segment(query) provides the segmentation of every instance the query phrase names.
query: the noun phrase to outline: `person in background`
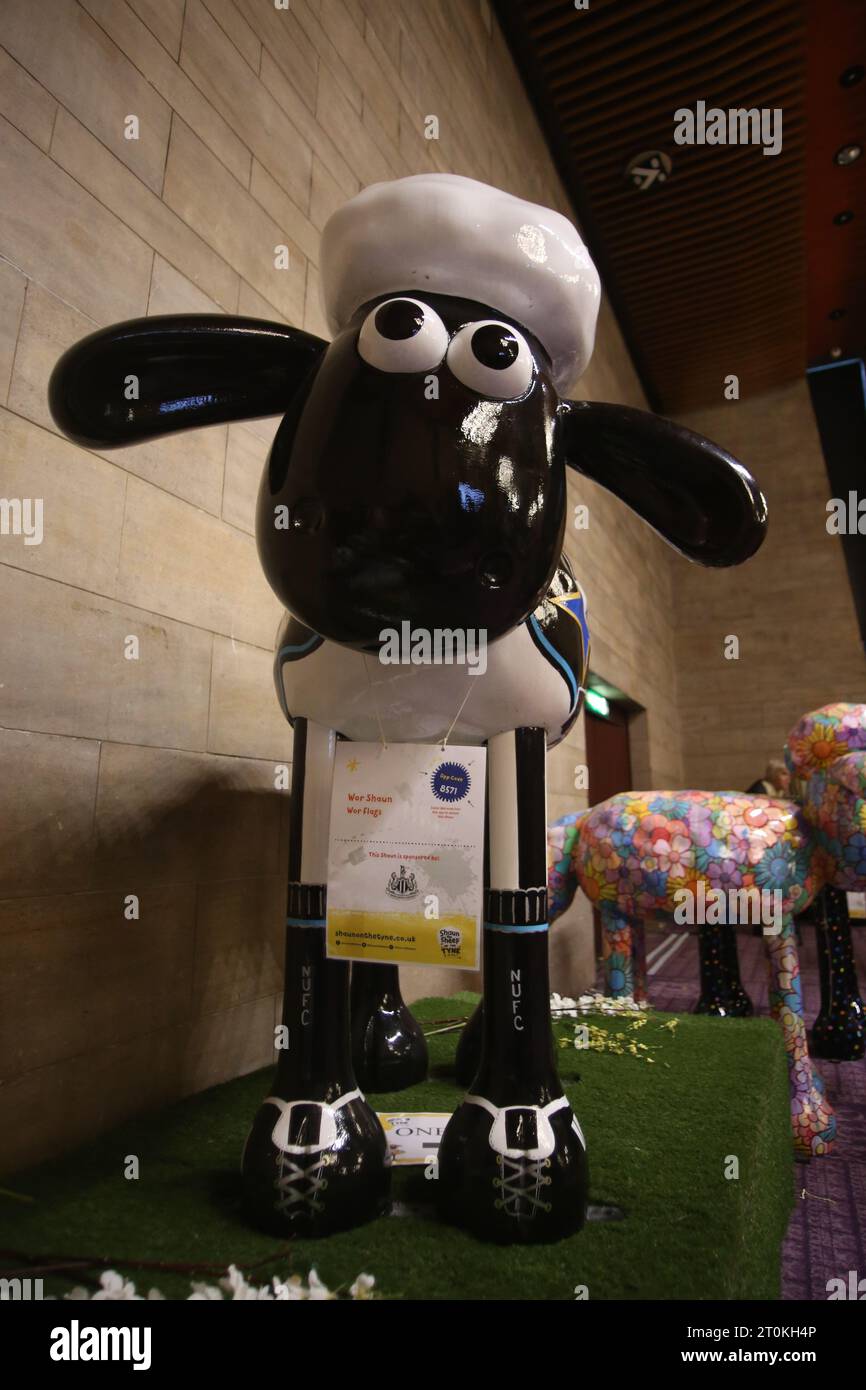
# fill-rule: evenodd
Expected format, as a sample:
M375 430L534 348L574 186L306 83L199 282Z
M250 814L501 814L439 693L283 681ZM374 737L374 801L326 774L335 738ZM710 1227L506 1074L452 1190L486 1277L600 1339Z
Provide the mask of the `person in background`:
M779 759L771 759L767 765L763 778L756 781L746 789L748 794L765 795L779 797L788 797L790 787L790 775L784 762Z

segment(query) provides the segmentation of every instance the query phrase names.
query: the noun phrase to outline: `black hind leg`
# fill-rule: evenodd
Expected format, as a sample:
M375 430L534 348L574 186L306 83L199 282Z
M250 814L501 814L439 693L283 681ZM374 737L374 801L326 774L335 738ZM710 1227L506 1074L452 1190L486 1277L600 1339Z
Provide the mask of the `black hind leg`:
M356 1076L363 1090L378 1092L398 1091L420 1083L426 1079L428 1064L428 1049L422 1028L403 999L400 989L399 966L356 962L352 964L351 999L352 1058Z

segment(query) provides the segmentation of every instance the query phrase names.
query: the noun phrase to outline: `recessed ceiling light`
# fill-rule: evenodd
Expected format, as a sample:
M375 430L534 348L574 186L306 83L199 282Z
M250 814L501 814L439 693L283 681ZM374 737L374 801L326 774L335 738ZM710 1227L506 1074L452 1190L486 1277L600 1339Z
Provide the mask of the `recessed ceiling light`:
M849 208L836 214L833 219L834 225L841 226L847 224L854 218L854 214Z
M830 356L835 359L841 358L842 353L842 349L838 346L834 346L830 351Z
M846 68L841 74L839 79L840 85L847 88L857 84L864 78L864 67L858 64Z
M845 317L847 310L843 307L838 307L831 310L828 316L830 320L837 321Z
M857 142L842 146L837 152L834 157L836 164L843 167L852 164L859 159L862 153L862 148Z

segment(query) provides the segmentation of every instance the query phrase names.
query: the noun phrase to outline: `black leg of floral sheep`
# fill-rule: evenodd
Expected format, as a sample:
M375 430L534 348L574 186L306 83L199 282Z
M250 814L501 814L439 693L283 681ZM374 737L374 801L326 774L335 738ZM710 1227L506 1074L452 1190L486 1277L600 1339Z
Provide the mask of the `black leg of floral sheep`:
M816 939L821 989L821 1007L811 1032L811 1050L815 1056L838 1061L857 1060L866 1053L866 1013L859 993L846 894L838 889L826 887L815 904L816 920Z
M701 993L693 1012L724 1017L745 1017L753 1014L753 1006L741 982L735 928L729 923L720 923L715 925L703 924L698 931L698 941Z

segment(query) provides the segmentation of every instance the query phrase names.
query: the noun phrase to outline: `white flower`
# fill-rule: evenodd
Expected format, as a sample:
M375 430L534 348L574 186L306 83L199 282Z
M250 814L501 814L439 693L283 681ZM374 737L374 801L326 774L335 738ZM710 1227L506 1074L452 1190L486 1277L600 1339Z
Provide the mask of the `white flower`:
M278 1301L291 1301L304 1300L308 1298L308 1294L299 1276L295 1275L282 1282L274 1275L272 1282L274 1299Z
M557 992L552 992L550 998L550 1008L552 1013L559 1017L577 1017L577 1006L575 1000L569 997L560 996Z
M124 1300L142 1301L141 1296L136 1293L134 1282L124 1280L123 1276L114 1271L110 1270L102 1273L100 1277L100 1290L93 1294L92 1301L105 1300L119 1301Z
M187 1301L205 1301L244 1300L269 1301L336 1300L339 1296L330 1290L319 1277L315 1269L310 1270L307 1286L297 1274L282 1280L274 1275L270 1285L258 1286L249 1283L235 1265L230 1265L224 1278L219 1281L219 1286L193 1280ZM77 1286L62 1296L67 1300L131 1300L144 1301L144 1297L136 1293L135 1285L116 1272L109 1270L100 1275L100 1290L92 1295L85 1286ZM351 1299L372 1299L375 1280L372 1275L363 1273L356 1278L349 1291ZM165 1301L165 1295L155 1288L151 1288L146 1296L147 1300Z
M220 1286L231 1295L232 1300L271 1300L273 1296L268 1286L257 1288L247 1282L242 1274L235 1265L230 1265L226 1277L220 1280Z
M580 996L577 1001L562 1001L566 1004L573 1004L577 1012L575 1016L591 1013L600 1013L604 1015L613 1016L624 1014L641 1013L650 1009L648 1001L636 1002L632 996L614 998L595 991Z
M319 1277L315 1269L311 1269L308 1276L309 1296L309 1300L329 1300L334 1299L338 1296L331 1292Z
M223 1301L223 1295L220 1288L200 1282L193 1282L192 1285L193 1292L188 1296L188 1301Z

